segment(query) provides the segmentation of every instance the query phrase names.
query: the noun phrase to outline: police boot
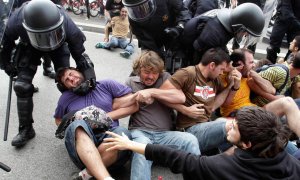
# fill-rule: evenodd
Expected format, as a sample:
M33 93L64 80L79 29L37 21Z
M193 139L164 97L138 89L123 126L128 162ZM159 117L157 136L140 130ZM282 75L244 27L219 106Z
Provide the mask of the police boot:
M274 47L268 46L266 52L267 50L267 59L269 60L274 64L276 63L277 59L277 54L280 53L280 48L276 47Z
M51 68L51 64L50 66L46 66L43 62L43 70L44 68L43 74L44 76L48 76L50 78L54 79L56 75L56 74L52 67Z
M13 139L11 144L14 146L19 147L25 145L28 141L29 140L35 137L35 132L32 125L33 121L32 115L33 107L33 102L32 97L21 98L19 97L17 98L17 102L19 121L19 132Z
M28 141L29 140L35 137L35 131L32 125L31 123L31 125L23 126L19 126L19 132L13 139L11 145L12 143L12 146L20 147L26 144Z

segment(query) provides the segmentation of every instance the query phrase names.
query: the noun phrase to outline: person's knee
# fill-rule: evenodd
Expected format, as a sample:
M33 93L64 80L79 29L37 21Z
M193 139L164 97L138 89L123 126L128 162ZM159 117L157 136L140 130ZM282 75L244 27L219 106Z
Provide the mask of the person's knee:
M119 126L117 127L113 129L112 128L112 132L116 133L117 134L121 135L125 134L129 139L133 139L132 138L131 134L129 130L123 127Z
M186 134L182 135L182 139L183 137L185 141L184 141L186 148L187 151L196 155L200 155L201 154L200 151L198 139L194 135L189 133L184 133Z
M77 127L75 131L75 135L76 139L84 138L85 137L89 137L85 130L84 131L83 127L79 126L80 127Z
M65 134L65 139L73 139L87 135L89 138L91 135L89 131L89 129L84 120L77 120L73 122L67 127Z
M14 89L17 96L20 97L31 97L33 95L34 89L33 85L30 83L25 82L21 81L16 81L14 85Z

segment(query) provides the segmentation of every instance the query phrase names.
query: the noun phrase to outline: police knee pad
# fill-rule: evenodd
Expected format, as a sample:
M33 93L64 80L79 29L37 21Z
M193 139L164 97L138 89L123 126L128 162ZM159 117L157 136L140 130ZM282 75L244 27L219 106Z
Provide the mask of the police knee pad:
M16 81L14 85L14 89L16 93L17 96L20 97L31 97L33 95L34 89L33 85L29 83L20 81Z
M268 46L266 52L267 50L267 59L270 60L274 65L276 62L277 58L277 54L280 53L280 48L276 47L274 47Z

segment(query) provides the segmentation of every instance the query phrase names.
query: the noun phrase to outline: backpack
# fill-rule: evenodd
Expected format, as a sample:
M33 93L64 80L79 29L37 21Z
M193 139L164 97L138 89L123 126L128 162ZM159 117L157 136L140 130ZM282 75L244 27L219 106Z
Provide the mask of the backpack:
M264 71L271 67L279 67L285 70L286 71L286 75L284 83L277 89L276 90L276 94L280 94L280 93L284 88L286 85L288 81L289 75L289 68L286 66L282 64L273 64L271 65L265 65L256 69L257 74L258 73L262 71Z

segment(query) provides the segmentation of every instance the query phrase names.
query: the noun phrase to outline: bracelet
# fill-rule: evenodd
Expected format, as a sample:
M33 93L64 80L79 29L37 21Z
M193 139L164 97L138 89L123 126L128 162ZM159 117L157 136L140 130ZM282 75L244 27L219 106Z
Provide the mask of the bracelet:
M235 89L233 85L231 88L231 91L238 91L240 88Z

